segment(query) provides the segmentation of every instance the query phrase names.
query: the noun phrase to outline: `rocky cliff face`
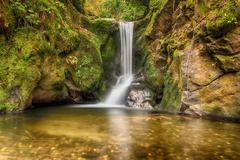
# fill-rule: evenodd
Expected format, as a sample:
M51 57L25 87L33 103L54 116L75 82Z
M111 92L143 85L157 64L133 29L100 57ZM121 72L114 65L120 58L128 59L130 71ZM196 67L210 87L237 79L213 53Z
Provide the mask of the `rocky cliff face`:
M154 94L154 103L156 107L162 110L172 112L178 112L200 116L207 115L213 115L229 117L240 117L240 111L240 30L240 0L219 1L213 0L140 0L121 1L117 0L56 0L52 1L42 0L21 1L1 0L0 6L0 110L20 110L29 106L33 103L47 103L61 101L83 102L92 97L97 98L106 91L108 82L114 77L109 76L116 65L114 60L117 56L117 45L118 30L117 21L121 19L135 21L135 43L136 71L141 69L145 78L145 84Z
M149 19L146 24L145 28L138 38L138 54L145 54L145 72L149 86L154 90L160 102L157 106L163 111L178 112L200 116L209 115L229 117L239 117L240 105L240 72L239 74L240 52L239 48L240 36L239 30L240 10L239 1L234 0L228 1L207 1L203 0L195 1L183 1L174 0L170 1L160 1L164 4L158 8L157 11L153 11Z

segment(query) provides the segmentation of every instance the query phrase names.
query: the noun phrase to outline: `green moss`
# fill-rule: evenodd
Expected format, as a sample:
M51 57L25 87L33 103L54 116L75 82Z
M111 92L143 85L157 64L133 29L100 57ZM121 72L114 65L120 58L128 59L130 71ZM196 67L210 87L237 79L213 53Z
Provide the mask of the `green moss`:
M144 36L149 36L152 32L153 28L154 30L154 25L159 15L163 9L166 4L167 4L168 0L150 0L149 7L150 10L147 16L148 17L150 17L150 21L147 24L147 26L144 34L146 35Z
M4 106L1 108L5 109L7 108L12 109L15 107L19 109L24 107L28 101L31 93L37 84L38 80L40 79L40 75L38 67L40 60L38 56L38 53L44 42L40 33L30 29L24 28L21 29L18 29L15 35L10 42L6 43L0 47L0 59L1 57L0 66L0 81L1 95L4 95L0 102Z
M221 115L222 116L227 113L226 112L225 110L224 112L224 108L219 106L220 105L213 104L210 104L206 105L201 106L203 107L203 111L208 114L216 115L220 116Z
M1 103L0 106L0 112L11 111L15 110L17 108L16 104L5 102L7 103Z
M75 49L77 46L79 42L79 37L78 37L79 35L77 31L67 28L63 29L62 29L57 32L55 31L56 35L55 33L55 47L58 53L64 52L67 53Z
M55 55L56 56L50 55L52 56L46 55L44 56L42 64L43 64L42 71L42 78L40 84L39 84L42 88L47 87L47 89L52 90L57 90L59 91L63 86L65 78L65 69L63 64L63 60L59 56Z
M187 6L190 8L194 8L194 6L196 2L195 0L187 0Z
M157 40L153 43L148 39L154 28L155 23L162 10L167 2L168 1L164 1L150 0L149 3L149 12L141 23L141 25L140 26L137 22L136 45L136 65L138 69L144 66L144 72L147 86L159 96L162 92L163 80L165 69L165 59L163 55L159 50L155 50L156 46L160 46L160 42L161 41Z
M14 15L17 20L17 26L23 26L29 28L33 28L41 32L44 36L52 48L52 52L58 53L65 52L69 52L74 49L75 49L78 43L78 31L74 27L73 15L76 16L77 14L75 10L69 5L63 5L65 4L59 1L38 0L40 1L31 0L23 2L19 0L10 3L6 3L4 7L9 9Z
M116 42L114 40L113 36L109 36L109 37L105 45L103 46L102 50L101 54L102 52L103 65L105 74L105 78L109 80L112 78L112 75L108 73L113 73L116 68L115 59L117 55L117 49Z
M228 56L230 55L225 56L227 55L214 55L214 56L217 60L220 65L221 68L226 72L235 72L240 71L240 64L238 63L240 60L240 54L235 54L237 55Z
M102 72L102 68L99 66L94 64L93 61L94 58L90 56L85 55L85 56L79 58L78 62L77 66L78 65L76 73L77 80L76 80L78 84L79 88L80 88L84 91L86 91L92 87L93 87L94 83L98 82L99 81L99 77L101 77Z
M0 103L1 109L22 109L27 106L31 99L32 93L38 90L40 94L46 91L51 95L60 99L64 99L67 94L66 85L66 81L70 80L74 85L73 90L84 92L96 93L103 88L101 84L104 84L102 77L103 73L103 67L102 58L111 59L114 53L110 50L115 50L115 46L112 37L113 33L118 30L117 22L109 19L100 18L98 19L87 18L77 11L83 12L83 1L65 1L33 0L25 1L17 0L15 1L9 0L0 3L0 20L4 19L4 25L0 27L0 84ZM6 27L12 34L8 37L4 36ZM72 59L70 58L69 64L63 60L68 60L68 57L75 57ZM2 29L4 26L4 33Z
M127 1L117 0L104 0L95 2L93 2L97 4L92 4L92 1L87 2L87 11L89 15L93 15L98 17L107 18L113 18L123 20L128 20L130 21L138 19L143 17L145 14L147 10L147 6L145 2L141 0L131 0ZM90 7L90 6L94 6L95 7Z
M222 7L216 9L211 12L206 25L207 31L207 32L215 37L218 37L226 33L231 29L238 24L238 20L240 16L240 11L239 13L240 8L240 4L233 0L229 0L231 1L225 2L226 4Z
M135 35L134 39L136 39L135 46L136 46L135 49L136 49L135 52L135 65L137 69L141 69L145 64L148 56L150 54L149 51L149 47L150 43L148 41L147 37L144 36L145 28L146 27L142 26L138 28L137 29L134 35Z
M115 44L115 42L112 36L110 36L107 41L107 42L103 48L102 53L102 58L104 62L108 62L113 61L114 57L115 58L117 50L117 48Z
M4 90L5 89L0 88L0 102L2 102L6 100L7 99L8 95Z
M86 26L90 31L95 32L96 32L97 36L100 30L101 33L102 32L109 33L114 32L118 30L118 23L115 19L107 18L97 18L97 19L95 18L83 17L84 22Z
M180 54L178 50L175 50L173 54L173 59L177 59L175 58L179 57Z
M179 86L179 82L173 79L171 74L167 73L164 80L164 86L163 97L159 108L162 110L172 112L177 112L181 105L181 88Z
M140 18L143 17L146 11L146 6L144 6L141 2L137 1L133 1L134 0L130 1L118 1L119 4L116 4L116 8L117 12L118 13L116 17L118 18L116 19L131 20L135 20ZM109 3L107 2L104 4L109 5Z
M11 11L11 7L8 2L2 3L1 1L0 4L0 20L2 21L0 26L0 34L2 30L1 28L4 28L5 27L11 30L12 29L15 27L16 23L13 12Z
M70 0L74 6L79 12L84 13L84 4L86 0ZM66 2L65 1L65 3L66 3Z
M180 108L181 104L182 90L182 83L181 72L179 68L180 60L180 56L176 56L173 61L169 67L164 77L164 82L163 97L160 106L158 107L162 110L170 112L177 112Z
M14 53L20 55L21 55L26 58L30 57L30 56L35 54L36 55L39 50L44 47L50 47L50 46L45 40L44 42L43 36L41 33L34 29L30 28L19 28L12 39L12 41L14 48L17 53Z
M2 88L1 94L5 95L3 99L1 99L0 104L12 104L14 105L10 105L19 108L17 109L24 107L28 100L29 100L31 92L35 87L40 77L40 74L37 66L32 64L36 64L36 59L34 58L28 59L27 61L16 56L12 55L13 56L3 57L1 55L1 59L4 58L4 60L0 62L1 69L0 70L0 88Z
M41 26L43 21L45 20L44 16L55 16L55 18L61 19L62 17L60 12L59 12L64 6L61 2L57 1L39 0L38 1L32 0L27 1L23 2L19 0L15 0L17 1L12 1L8 4L17 19L19 19L18 24L19 25L28 25L37 27Z
M80 37L79 41L79 45L78 48L67 57L68 65L67 77L75 82L75 85L82 91L89 91L95 90L98 88L98 84L102 77L103 70L102 65L102 61L100 49L101 43L98 38L92 33L86 30L83 30L79 36Z
M151 88L155 90L155 92L161 92L161 88L163 84L163 72L162 74L161 69L160 67L162 66L157 66L156 57L154 57L148 56L145 66L146 81L150 84Z
M205 15L209 9L206 2L204 0L200 0L202 1L199 1L198 8L199 14L201 15Z

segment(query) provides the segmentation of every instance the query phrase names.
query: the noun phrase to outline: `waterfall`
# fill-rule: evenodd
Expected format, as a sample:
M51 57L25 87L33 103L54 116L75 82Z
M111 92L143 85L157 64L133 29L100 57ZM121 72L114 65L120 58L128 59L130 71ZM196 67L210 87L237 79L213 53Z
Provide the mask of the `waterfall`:
M121 75L118 79L116 84L112 89L109 94L106 100L105 99L105 104L111 104L115 105L120 104L123 100L125 96L129 86L130 86L133 79L132 66L133 40L133 33L134 23L132 22L119 22L120 35L121 41Z
M121 43L121 67L122 75L126 78L132 76L132 53L133 35L133 31L134 23L132 22L119 22L120 31Z

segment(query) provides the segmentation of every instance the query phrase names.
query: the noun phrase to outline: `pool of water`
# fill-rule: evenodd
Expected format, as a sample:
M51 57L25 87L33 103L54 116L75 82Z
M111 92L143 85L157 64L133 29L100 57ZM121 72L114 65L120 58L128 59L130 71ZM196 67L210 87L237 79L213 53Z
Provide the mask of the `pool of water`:
M83 159L121 159L125 160L130 159L171 159L175 160L192 159L238 159L240 156L240 124L217 122L193 118L163 114L157 114L150 111L138 110L131 110L124 108L82 108L60 107L49 107L45 108L40 108L32 109L20 114L8 115L0 115L0 159L20 160L57 159L55 160L64 159L68 160Z

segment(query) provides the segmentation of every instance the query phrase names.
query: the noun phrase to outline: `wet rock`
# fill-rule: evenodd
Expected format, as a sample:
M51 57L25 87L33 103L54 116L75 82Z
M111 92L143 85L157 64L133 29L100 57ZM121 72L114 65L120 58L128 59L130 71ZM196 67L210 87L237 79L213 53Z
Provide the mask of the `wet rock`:
M152 100L150 92L146 90L136 89L132 89L129 94L127 99L127 103L130 107L137 108L151 109L153 108L151 104L151 100Z
M153 96L151 95L151 91L143 85L143 83L145 79L142 73L139 73L136 77L132 84L132 88L131 88L127 98L127 104L129 107L138 108L151 109L154 107L150 104L153 102Z
M193 105L195 106L190 106L186 109L183 111L184 116L185 115L188 115L196 117L200 117L204 114L203 113L201 110L201 106L197 105Z

